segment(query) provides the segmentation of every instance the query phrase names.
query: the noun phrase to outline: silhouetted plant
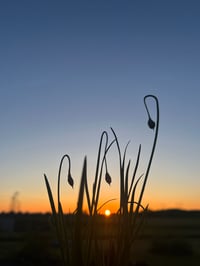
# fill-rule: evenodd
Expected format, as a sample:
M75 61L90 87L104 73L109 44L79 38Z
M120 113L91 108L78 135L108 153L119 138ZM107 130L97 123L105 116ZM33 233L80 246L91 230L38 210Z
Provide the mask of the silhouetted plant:
M130 265L131 258L130 254L133 249L133 244L144 220L140 216L140 209L144 215L147 208L142 206L142 200L148 177L157 141L159 125L159 105L157 97L153 95L148 95L144 97L144 103L148 116L148 125L150 129L155 130L155 134L151 153L146 172L142 175L136 178L138 168L140 160L141 150L141 144L139 147L136 161L132 176L130 177L130 160L126 163L126 153L129 142L126 146L123 155L115 131L111 128L113 139L109 144L108 138L108 134L105 130L101 135L97 158L95 176L91 194L90 194L87 181L87 157L84 158L83 167L78 196L77 207L73 215L73 222L69 222L63 214L62 205L60 199L60 185L61 171L64 159L66 158L69 164L68 173L68 184L73 187L74 181L71 174L71 163L69 155L65 154L61 160L58 173L57 198L57 208L56 208L50 185L46 176L44 175L55 226L57 237L59 241L63 261L65 266L73 266L80 265L91 266L102 265L107 266L116 265ZM106 156L110 149L115 144L117 148L119 159L120 181L120 200L118 212L113 218L114 235L106 240L100 239L99 214L101 208L110 201L115 199L111 199L100 206L99 200L104 169L105 167L105 181L110 185L112 181L111 175L109 174ZM156 121L152 120L147 104L148 97L156 101ZM138 200L135 199L136 190L139 182L141 182L143 175L144 177ZM83 209L83 202L85 197L88 216L85 216Z

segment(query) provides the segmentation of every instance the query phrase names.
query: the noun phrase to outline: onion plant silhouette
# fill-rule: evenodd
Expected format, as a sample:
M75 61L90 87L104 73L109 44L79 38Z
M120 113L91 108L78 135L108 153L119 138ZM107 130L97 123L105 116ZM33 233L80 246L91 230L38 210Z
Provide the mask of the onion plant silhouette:
M159 103L157 97L153 95L145 95L144 102L148 117L148 124L149 128L155 130L154 139L149 161L145 173L136 178L141 155L141 144L139 147L133 173L130 178L130 168L131 160L126 165L126 154L129 143L126 146L122 154L117 136L112 127L111 130L113 138L110 144L108 134L105 130L101 135L97 157L95 175L91 193L88 186L87 165L87 157L84 158L83 168L80 183L77 203L77 207L72 216L72 220L66 215L64 215L60 198L60 181L64 158L68 158L68 184L73 188L74 182L71 173L71 161L69 155L65 154L61 160L58 173L57 196L58 200L56 208L50 185L47 177L44 173L45 182L52 211L55 228L60 247L63 262L65 266L76 266L80 265L89 266L113 266L130 265L132 258L132 252L134 252L134 243L144 220L144 215L148 207L142 206L142 201L154 154L158 136L159 122ZM113 180L108 170L107 154L115 143L119 159L119 164L120 188L120 194L119 209L113 217L112 233L104 232L102 218L99 214L102 207L109 202L116 199L111 199L100 205L99 201L103 179L103 173L105 170L105 177L104 181L110 185ZM156 117L155 122L151 117L147 104L148 98L152 98L156 104ZM139 194L138 200L136 199L136 190L144 175L144 177ZM84 213L83 208L85 208L84 199L86 199L87 217Z

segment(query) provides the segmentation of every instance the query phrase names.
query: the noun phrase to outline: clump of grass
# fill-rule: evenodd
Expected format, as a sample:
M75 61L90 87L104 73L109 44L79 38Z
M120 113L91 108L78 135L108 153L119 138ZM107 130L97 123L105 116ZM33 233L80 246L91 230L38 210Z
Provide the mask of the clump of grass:
M134 252L134 242L142 225L143 221L140 216L140 211L142 208L144 214L148 207L142 207L142 201L157 141L159 125L159 105L157 97L153 95L148 95L144 97L144 103L148 117L148 127L155 131L152 149L147 167L145 173L137 178L137 172L140 160L141 150L141 144L139 147L137 157L132 175L130 175L130 160L126 164L126 154L129 142L122 154L120 145L115 131L111 128L113 139L109 142L108 132L104 131L101 136L99 146L96 165L95 175L91 194L87 182L88 178L87 173L87 157L84 158L83 166L76 209L74 213L71 221L64 215L60 198L60 185L61 171L64 159L67 159L69 164L68 173L68 184L73 187L74 181L71 174L71 161L69 155L65 154L61 160L58 173L57 196L57 207L56 205L47 176L44 175L46 185L53 216L54 223L64 265L69 266L95 266L130 265L131 257L131 252ZM108 171L107 158L107 154L113 145L116 145L119 159L118 166L119 164L120 188L120 199L119 208L113 220L113 227L114 237L108 235L105 241L100 235L100 222L99 214L100 210L107 202L102 205L98 204L101 190L101 185L104 177L106 182L109 184L113 181ZM147 104L147 98L152 98L156 104L156 117L155 122L151 116ZM139 182L142 182L141 190L138 199L136 199L136 191ZM86 216L83 211L84 199L86 200L86 204L88 215Z

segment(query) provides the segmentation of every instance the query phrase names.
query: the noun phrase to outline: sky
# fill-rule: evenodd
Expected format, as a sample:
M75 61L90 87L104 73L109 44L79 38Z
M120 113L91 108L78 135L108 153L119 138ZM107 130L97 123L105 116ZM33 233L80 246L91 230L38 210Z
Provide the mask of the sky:
M160 109L160 125L157 145L143 200L143 204L153 210L173 208L190 209L200 209L200 141L199 105L200 99L200 2L192 0L144 1L66 1L37 0L33 1L0 1L0 182L0 211L9 211L12 207L23 212L45 212L50 210L43 174L47 174L55 198L59 163L64 154L70 154L74 189L70 188L66 180L68 165L67 161L63 163L61 186L61 195L65 211L72 211L76 208L77 198L84 156L87 155L88 169L88 181L91 193L100 136L105 129L108 133L110 142L113 138L110 126L116 131L122 151L130 139L126 160L131 159L131 171L133 171L139 145L142 145L141 161L138 171L137 177L144 173L148 163L155 132L147 127L148 118L143 101L144 95L153 94L158 98ZM111 186L102 181L101 203L116 197L115 206L119 198L119 162L115 145L108 154L108 165L112 180ZM152 118L156 119L155 102L149 98L148 104ZM106 207L114 210L114 202L110 202ZM16 195L14 207L12 200Z

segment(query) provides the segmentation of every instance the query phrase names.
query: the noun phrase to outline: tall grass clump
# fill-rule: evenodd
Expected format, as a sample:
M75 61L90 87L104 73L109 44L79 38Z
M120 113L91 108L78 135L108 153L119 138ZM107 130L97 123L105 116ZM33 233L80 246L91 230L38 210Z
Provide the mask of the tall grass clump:
M91 192L88 185L87 166L87 157L84 158L76 209L71 218L66 215L64 215L60 196L60 186L61 172L64 160L68 161L68 184L73 187L74 183L71 173L71 159L66 153L61 160L58 173L57 186L57 202L54 198L47 176L44 175L46 185L53 216L53 220L60 247L63 263L66 266L111 266L130 265L133 256L134 258L134 242L136 238L143 221L143 216L148 207L142 207L142 201L157 141L159 125L159 105L157 97L153 95L145 95L144 102L148 117L148 127L154 131L154 138L152 148L146 170L143 175L138 176L137 172L140 161L141 149L141 145L139 145L136 160L132 174L130 174L130 160L126 163L126 155L128 144L122 154L118 138L112 127L111 132L113 138L109 143L108 133L104 130L101 136L98 150L95 174ZM112 226L112 232L108 233L104 235L102 229L102 218L99 213L103 205L107 204L111 199L102 205L99 204L100 192L103 179L109 184L113 181L108 171L107 154L114 144L116 146L119 159L118 163L119 169L120 184L119 207L115 215L113 215ZM149 98L154 99L156 106L156 118L152 119L147 104ZM136 199L136 191L140 182L140 188L139 195ZM85 215L85 207L87 210L88 215Z

